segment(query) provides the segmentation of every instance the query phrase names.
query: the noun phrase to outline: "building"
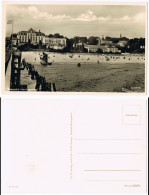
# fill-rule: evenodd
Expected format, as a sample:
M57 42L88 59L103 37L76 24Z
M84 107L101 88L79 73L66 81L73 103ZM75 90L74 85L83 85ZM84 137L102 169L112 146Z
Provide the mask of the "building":
M44 37L43 35L43 43L44 45L48 45L49 43L49 38L50 40L49 36L45 35Z
M59 43L60 44L51 45L48 47L53 49L56 50L63 50L66 46L63 45Z
M35 45L40 43L41 41L44 46L45 44L47 48L51 48L57 50L61 50L65 48L66 46L66 38L59 38L49 37L43 33L39 30L40 31L36 31L31 28L27 31L21 31L17 33L17 35L18 45L22 45L29 42L29 40L31 44Z
M66 38L58 38L50 37L46 35L39 30L40 31L36 31L31 28L27 31L21 31L17 33L17 35L18 45L22 45L29 42L29 40L31 44L36 45L40 43L41 41L44 46L45 44L47 48L51 48L57 50L61 50L65 48L67 43L66 42Z
M122 47L125 47L127 45L128 41L126 40L120 40L117 44Z
M51 38L46 38L46 42L45 43L47 48L49 48L57 50L61 50L65 48L67 44L66 39L67 38L59 38L49 37Z
M107 38L103 38L105 37L103 35L101 39L99 37L98 42L98 44L101 45L109 45L113 44L113 41Z
M77 43L75 43L74 42L73 47L77 48L78 47L83 47L84 44L81 42Z
M107 47L109 46L104 45L100 45L99 47L103 52L104 53L108 52L107 51Z
M25 44L27 41L27 35L26 31L21 31L17 33L18 44L20 45L21 44Z
M106 53L121 53L121 49L120 51L117 47L113 46L110 47L109 45L106 50Z
M84 44L84 49L85 47L88 51L89 54L90 52L93 53L91 52L96 53L98 51L99 47L99 45L90 45Z
M88 51L88 53L94 53L98 52L99 49L103 51L103 53L105 53L107 49L107 46L103 45L90 45L84 44L84 49L85 47Z
M90 52L94 53L98 52L99 49L102 50L103 53L121 53L121 49L120 51L117 47L113 46L101 45L84 45L84 48L86 48L90 54Z
M60 44L66 46L66 38L55 38L51 37L53 38L49 38L49 42L51 46L53 45L54 46L56 44Z
M17 33L18 44L20 44L18 45L24 44L30 41L31 44L36 44L40 42L38 41L43 41L45 34L39 31L39 32L36 31L31 28L27 31L21 31Z
M105 40L101 40L101 44L104 45L112 45L113 43L113 41L104 39Z
M36 43L39 43L41 40L43 44L44 43L44 39L45 35L44 33L40 32L40 29L39 32L36 32Z

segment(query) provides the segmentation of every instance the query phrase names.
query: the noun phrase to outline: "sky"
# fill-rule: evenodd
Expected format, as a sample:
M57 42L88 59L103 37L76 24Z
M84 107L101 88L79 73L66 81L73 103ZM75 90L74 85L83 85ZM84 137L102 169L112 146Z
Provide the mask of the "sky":
M34 4L22 5L13 4L15 5L7 5L6 10L6 23L9 19L14 20L13 28L13 32L16 33L22 30L29 30L29 28L33 28L34 30L39 31L39 30L47 35L51 34L58 33L69 38L76 36L84 36L88 37L93 36L97 36L101 37L102 35L107 36L115 37L119 37L120 33L124 36L130 38L141 37L145 37L145 30L146 10L144 5L40 5ZM6 24L6 36L10 35L12 31L12 28L10 24Z

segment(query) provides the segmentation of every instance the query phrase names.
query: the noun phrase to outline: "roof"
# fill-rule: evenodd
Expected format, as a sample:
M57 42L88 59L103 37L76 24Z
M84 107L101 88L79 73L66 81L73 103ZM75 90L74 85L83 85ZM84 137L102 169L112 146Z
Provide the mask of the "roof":
M57 39L60 40L60 39L65 40L67 38L61 38L49 37L50 40L56 39L57 41Z
M102 50L106 49L106 46L104 45L90 45L84 44L85 47L89 47L89 49L102 49Z
M27 33L27 31L20 31L17 33Z
M85 47L89 47L91 49L98 49L99 47L99 45L90 45L84 44Z
M42 35L46 35L44 33L40 32L36 32L37 35L41 36Z
M37 32L31 28L27 31L29 32L32 31L33 32Z
M103 50L107 48L107 46L103 45L99 45L99 48Z
M28 32L32 32L35 33L40 36L45 35L45 34L39 31L40 32L37 32L31 28L27 31L20 31L17 33L24 33L22 34L26 33L25 34Z

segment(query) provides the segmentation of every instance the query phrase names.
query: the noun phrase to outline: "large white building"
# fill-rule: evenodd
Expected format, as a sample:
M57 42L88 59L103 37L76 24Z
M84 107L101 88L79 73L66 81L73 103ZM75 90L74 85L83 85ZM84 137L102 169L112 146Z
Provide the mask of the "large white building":
M49 37L43 33L39 31L38 32L34 30L31 28L27 31L21 31L17 33L17 35L18 45L22 45L30 41L30 43L35 45L40 43L39 42L41 41L44 46L45 44L47 48L50 48L58 50L59 49L61 50L66 47L66 38L59 38Z
M114 46L100 45L89 45L85 44L84 47L88 50L89 54L90 52L95 53L100 49L104 52L102 53L121 53L121 49L120 51L118 48Z
M26 43L30 41L32 44L36 44L39 43L40 40L43 41L43 36L44 38L45 34L39 31L38 32L34 30L31 28L27 31L21 31L17 33L18 44L20 44L18 45Z
M126 40L120 40L117 44L122 47L125 47L127 45L128 41Z
M45 44L47 48L51 48L57 50L61 50L65 48L67 44L66 39L67 38L56 38L52 37L44 36L43 40L43 44Z

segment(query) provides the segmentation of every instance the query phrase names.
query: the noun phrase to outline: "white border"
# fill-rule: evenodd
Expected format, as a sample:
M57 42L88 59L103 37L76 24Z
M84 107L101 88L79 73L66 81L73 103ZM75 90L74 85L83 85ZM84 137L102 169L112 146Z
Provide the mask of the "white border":
M148 69L147 65L148 61L148 48L147 46L148 38L147 34L148 30L148 24L146 19L146 31L145 35L146 39L146 47L145 60L146 58L145 65L145 92L139 93L127 93L107 92L58 92L54 93L50 92L28 92L30 91L25 92L21 91L22 92L5 91L5 79L4 68L2 65L1 70L1 77L2 77L0 85L1 85L1 96L9 94L10 95L26 95L32 95L36 96L36 95L40 96L41 95L56 96L63 95L61 96L70 95L77 95L81 96L79 95L87 96L85 95L110 96L135 96L140 96L147 95L148 93L148 81L147 77L148 73ZM5 27L4 29L5 23L5 11L4 9L6 4L34 4L32 3L39 4L37 3L42 4L67 4L76 5L81 4L81 5L85 4L98 5L104 5L108 4L108 5L112 4L117 5L124 5L128 4L129 5L133 5L134 3L135 2L136 5L144 5L149 1L114 1L115 2L109 1L99 1L95 0L91 1L78 1L80 0L74 1L70 0L62 1L55 1L51 0L47 1L48 0L42 1L38 1L40 0L35 1L35 0L30 1L26 0L24 1L14 0L16 1L9 0L5 1L3 1L5 5L2 6L4 6L2 11L3 13L3 18L2 22L3 30L3 34L0 36L4 36L5 32ZM3 48L1 52L2 52L1 58L2 60L2 64L4 64L5 49L4 51L5 43L4 38L1 38L2 42L2 47L0 48ZM148 6L146 6L146 15L148 12Z
M147 100L149 96L148 92L149 90L149 80L147 77L147 94L145 95L136 96L132 95L128 96L122 95L118 96L112 95L111 97L111 94L106 96L101 94L101 95L96 96L92 94L86 95L70 95L64 94L66 95L51 95L53 96L45 95L38 95L40 94L34 95L29 94L23 95L17 94L17 96L14 93L13 95L11 94L8 95L4 94L1 93L1 78L0 81L0 97L3 99L16 99L16 96L18 100L19 99L41 99L43 102L45 98L46 99L70 99L75 98L76 100L79 99L143 99L147 101ZM124 1L118 0L114 2L116 2L118 3L123 2L142 3L148 3L148 11L149 9L149 0L137 1L139 0L130 0L132 1L126 0ZM2 51L2 28L0 30L0 48L1 46L0 53L0 63L1 65ZM2 6L2 0L0 0L0 13L2 13ZM108 2L113 2L112 0L103 0L101 1L105 3ZM149 70L148 65L149 67L148 60L147 63L147 75L149 75ZM99 0L91 0L92 4L94 2L102 2ZM0 17L0 27L2 27L2 21L2 17ZM33 195L33 193L23 193L23 195ZM20 193L11 193L11 195L20 195ZM47 0L43 0L46 2L54 2L56 1ZM10 193L2 193L2 195L10 195ZM146 195L149 193L141 193L138 195ZM148 55L149 57L149 46L147 46ZM39 2L39 0L32 0L32 2ZM31 2L29 0L25 0L26 4L27 3ZM147 30L149 33L148 28L149 25L147 21ZM109 195L115 195L115 193L109 193L111 194L106 194ZM15 0L15 2L21 2L21 0ZM71 2L71 0L65 0L65 2ZM77 195L83 195L83 193L77 193ZM1 67L0 69L0 79L1 77ZM38 195L43 195L43 193L38 193ZM12 2L12 0L7 0L7 1L8 2ZM75 0L76 3L80 1L79 0ZM87 2L86 0L82 0L82 2ZM61 195L66 195L65 193L61 193ZM97 194L104 195L103 193L99 193ZM63 2L63 0L59 0L59 2ZM92 193L88 193L88 195L92 195ZM149 13L148 15L148 22L149 20ZM128 195L132 195L131 193L127 194ZM148 109L148 103L147 105L147 111ZM71 195L74 193L68 193ZM48 194L53 194L51 193L45 193ZM148 182L148 177L147 179L147 184ZM120 195L119 193L116 195ZM123 195L125 195L124 192ZM4 2L6 2L6 1L3 1ZM147 134L148 136L148 131ZM148 161L147 164L148 166ZM148 154L148 150L147 153ZM148 159L148 155L147 156Z

